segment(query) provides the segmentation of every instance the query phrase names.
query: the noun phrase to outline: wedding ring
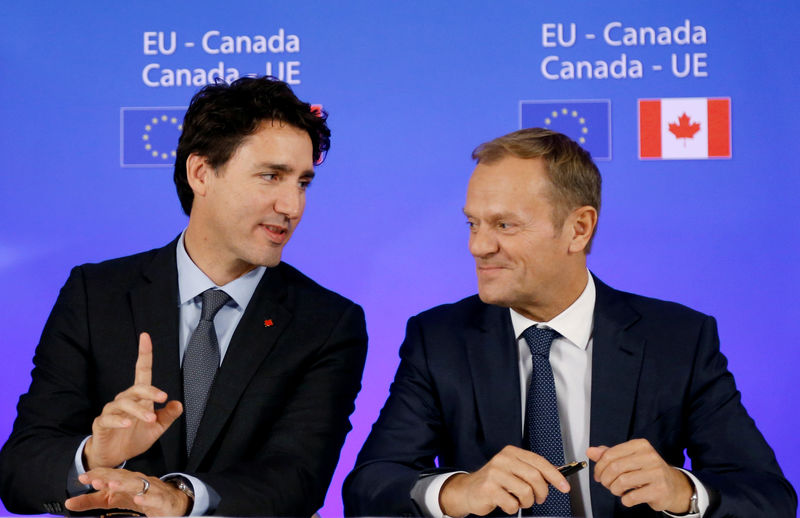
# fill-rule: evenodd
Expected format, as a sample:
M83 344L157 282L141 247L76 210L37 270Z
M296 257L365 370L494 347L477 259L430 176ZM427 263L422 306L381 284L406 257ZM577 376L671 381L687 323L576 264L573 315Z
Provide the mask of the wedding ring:
M141 480L143 485L141 491L138 492L137 495L143 495L147 493L150 487L150 484L148 480L144 478L138 477L140 481Z

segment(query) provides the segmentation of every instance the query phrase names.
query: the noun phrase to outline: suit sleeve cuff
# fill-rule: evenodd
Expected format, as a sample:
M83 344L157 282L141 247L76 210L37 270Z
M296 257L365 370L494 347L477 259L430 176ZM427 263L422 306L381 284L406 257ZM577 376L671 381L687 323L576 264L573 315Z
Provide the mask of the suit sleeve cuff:
M459 473L467 473L462 471L424 476L418 479L411 490L411 498L418 506L425 516L433 518L444 518L445 516L439 504L439 494L444 483L447 480L452 476Z
M166 480L177 477L183 478L192 488L194 495L194 499L192 507L189 512L188 516L205 516L213 513L219 503L220 499L219 495L209 486L197 478L183 473L171 473L159 478Z
M708 491L700 481L690 472L681 468L676 468L686 475L691 481L696 491L697 491L698 513L693 513L681 515L675 515L663 510L663 514L668 517L683 518L702 518L707 510L710 502Z

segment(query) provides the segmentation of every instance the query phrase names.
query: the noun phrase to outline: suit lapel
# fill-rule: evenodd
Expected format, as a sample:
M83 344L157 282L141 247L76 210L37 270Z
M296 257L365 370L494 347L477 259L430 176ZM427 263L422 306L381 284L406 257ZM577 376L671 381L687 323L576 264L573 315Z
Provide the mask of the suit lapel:
M646 341L629 329L641 316L623 300L619 293L595 278L597 298L595 306L593 335L591 405L590 430L590 445L600 445L613 446L629 440L631 423L637 394ZM592 482L591 489L593 515L598 516L612 516L617 498L599 484Z
M153 261L143 269L143 281L131 289L130 296L138 345L138 333L149 332L153 345L153 366L152 385L167 393L169 399L182 401L182 391L180 365L178 346L179 335L178 331L179 317L177 272L175 248L177 239L165 247L157 251ZM177 420L161 437L158 442L162 449L166 473L180 469L184 460L183 447L184 427L182 418Z
M255 291L234 333L224 359L214 381L187 465L187 470L191 472L197 469L215 441L238 403L240 397L266 356L273 350L278 338L287 327L293 316L283 303L287 293L287 285L280 266L267 270Z
M509 310L501 307L481 304L480 313L471 321L476 322L476 327L470 327L464 330L467 351L477 408L479 427L483 434L483 452L488 460L508 444L521 446L520 388L517 347L510 318Z

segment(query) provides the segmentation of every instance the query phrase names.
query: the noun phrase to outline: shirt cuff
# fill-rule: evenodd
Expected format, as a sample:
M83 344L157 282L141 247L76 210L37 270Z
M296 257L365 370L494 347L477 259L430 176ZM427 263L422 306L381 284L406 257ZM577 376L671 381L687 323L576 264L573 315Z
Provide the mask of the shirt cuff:
M78 477L87 471L83 463L84 449L87 442L92 435L85 437L78 447L75 455L73 464L68 472L67 481L67 492L70 497L89 492L93 489L91 485L83 485L78 479ZM126 462L123 463L115 468L123 468Z
M89 492L92 488L92 486L83 484L77 478L82 474L86 472L82 459L85 445L90 436L87 436L79 445L75 454L73 464L70 468L67 478L67 492L70 497Z
M702 518L709 507L709 495L707 490L701 482L690 472L681 468L674 468L679 470L687 476L691 481L697 493L698 513L692 513L681 515L675 515L663 510L664 515L669 517L684 518Z
M411 490L411 498L418 506L425 516L433 518L444 518L444 514L439 504L439 494L445 481L454 475L460 473L467 473L462 471L424 476L417 480Z
M171 478L180 477L186 480L191 487L194 494L194 499L193 504L189 512L188 516L204 516L214 511L211 508L210 488L204 483L197 478L183 473L171 473L159 478L166 480Z

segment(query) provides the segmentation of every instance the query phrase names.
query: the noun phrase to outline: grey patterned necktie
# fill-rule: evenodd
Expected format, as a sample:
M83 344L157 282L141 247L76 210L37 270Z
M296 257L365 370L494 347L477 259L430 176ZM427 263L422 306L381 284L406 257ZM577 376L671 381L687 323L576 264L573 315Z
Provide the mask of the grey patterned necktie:
M187 454L191 452L200 421L203 415L209 392L220 363L220 354L216 332L213 321L218 311L230 300L230 296L223 291L211 288L202 293L202 307L200 320L189 341L183 361L184 400L186 423L186 440Z
M557 467L564 464L564 455L553 373L549 360L550 348L553 340L558 334L555 330L531 326L524 331L523 335L532 353L533 367L526 402L526 422L525 445L532 451L540 455ZM550 486L548 496L542 505L534 505L531 509L533 516L572 517L569 494L565 494Z

